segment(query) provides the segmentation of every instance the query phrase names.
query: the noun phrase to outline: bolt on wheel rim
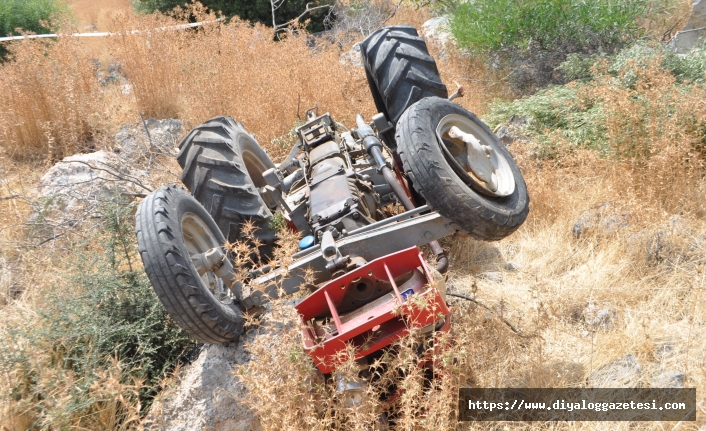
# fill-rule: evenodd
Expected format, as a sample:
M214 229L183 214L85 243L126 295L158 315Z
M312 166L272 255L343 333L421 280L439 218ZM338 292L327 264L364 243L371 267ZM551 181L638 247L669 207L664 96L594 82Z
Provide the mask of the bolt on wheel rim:
M437 138L446 159L456 174L467 184L483 194L494 197L503 197L511 195L515 188L514 176L508 162L500 150L499 146L488 132L477 123L459 114L449 114L441 119L436 129Z
M191 213L186 213L182 220L182 231L185 245L195 268L199 267L195 263L199 261L206 252L221 245L201 218ZM199 275L203 282L214 297L223 304L231 304L233 301L231 297L230 289L226 288L225 283L215 274L211 270Z

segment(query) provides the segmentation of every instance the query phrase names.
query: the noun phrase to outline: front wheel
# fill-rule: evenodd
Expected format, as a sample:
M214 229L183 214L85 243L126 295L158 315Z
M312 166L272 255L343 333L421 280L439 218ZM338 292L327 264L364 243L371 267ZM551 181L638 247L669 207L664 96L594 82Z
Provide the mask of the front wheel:
M212 217L196 199L180 187L162 187L151 194L140 204L136 216L136 230L139 250L145 270L158 297L176 323L198 341L206 343L224 343L237 338L243 331L244 320L242 311L228 286L213 272L198 271L194 263L199 261L206 252L222 246L226 241Z
M400 159L415 188L425 199L428 205L438 211L441 216L455 224L460 231L482 240L500 240L518 229L527 217L529 210L529 198L523 177L509 151L480 119L456 103L436 97L429 97L421 100L406 110L397 124L396 137Z

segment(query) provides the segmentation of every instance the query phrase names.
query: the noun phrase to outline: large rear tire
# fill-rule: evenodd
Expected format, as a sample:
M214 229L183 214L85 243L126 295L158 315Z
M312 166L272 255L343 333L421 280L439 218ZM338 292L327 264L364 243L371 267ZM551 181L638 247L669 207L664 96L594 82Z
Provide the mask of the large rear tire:
M500 240L518 229L527 217L529 210L529 198L523 177L509 151L480 119L459 105L444 99L433 97L423 99L406 110L398 122L396 130L397 149L405 171L412 181L414 187L425 199L427 204L456 226L460 231L482 240ZM476 147L448 134L454 125L468 140L478 142ZM475 152L475 148L482 149L480 153Z
M243 234L243 224L250 220L256 227L255 238L264 244L272 244L276 238L276 233L270 225L273 215L258 191L266 185L262 175L265 170L276 167L273 162L253 137L246 131L241 123L237 123L230 117L215 117L192 130L182 141L179 146L180 150L177 160L183 169L182 182L211 215L227 240L232 242L246 239Z
M183 189L171 186L161 188L146 197L139 206L136 216L136 230L139 250L145 270L158 297L176 323L198 341L206 343L222 343L232 341L242 333L244 323L243 314L230 290L212 271L200 275L192 260L197 259L199 254L224 244L225 240L212 217L194 198Z
M370 88L378 111L384 113L389 121L395 124L407 108L423 98L434 96L448 98L448 92L446 87L442 82L435 61L429 54L426 44L414 27L407 25L400 25L380 29L369 35L361 44L361 52Z

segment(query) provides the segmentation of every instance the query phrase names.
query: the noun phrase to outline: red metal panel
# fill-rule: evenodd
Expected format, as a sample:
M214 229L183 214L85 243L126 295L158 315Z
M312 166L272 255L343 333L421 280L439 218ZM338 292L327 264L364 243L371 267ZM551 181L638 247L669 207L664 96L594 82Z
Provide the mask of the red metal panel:
M301 302L296 307L299 313L304 347L322 373L326 374L334 371L337 365L345 360L346 344L352 344L355 348L355 358L361 358L389 345L412 330L434 324L443 319L449 320L450 313L439 291L431 285L431 271L416 246L375 260L326 284ZM394 291L345 315L339 315L336 309L354 280L364 276L390 279ZM312 326L312 320L330 313L335 323L335 331L330 325L326 328ZM401 292L394 280L399 277L410 272L414 272Z

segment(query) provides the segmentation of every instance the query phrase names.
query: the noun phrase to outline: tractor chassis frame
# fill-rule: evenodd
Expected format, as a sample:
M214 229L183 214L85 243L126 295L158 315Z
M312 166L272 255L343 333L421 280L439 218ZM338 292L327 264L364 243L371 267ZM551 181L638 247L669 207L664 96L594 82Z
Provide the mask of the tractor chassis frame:
M296 260L286 268L278 268L256 278L243 287L241 305L246 309L262 306L272 299L296 293L303 287L312 287L332 279L331 262L337 258L347 261L351 257L361 258L368 262L414 246L421 246L455 233L456 229L436 212L419 215L418 214L430 208L423 206L360 229L360 232L355 231L333 243L335 250L332 259L330 245L328 250L324 247L312 247L295 255Z

